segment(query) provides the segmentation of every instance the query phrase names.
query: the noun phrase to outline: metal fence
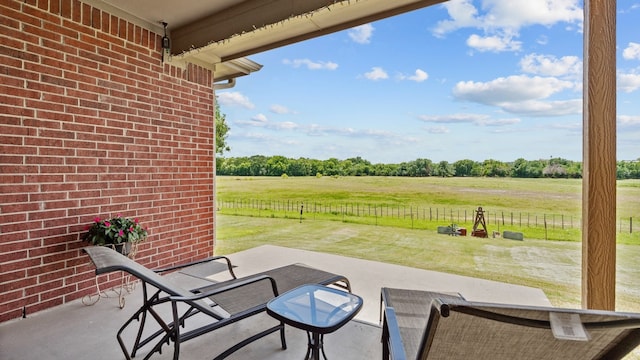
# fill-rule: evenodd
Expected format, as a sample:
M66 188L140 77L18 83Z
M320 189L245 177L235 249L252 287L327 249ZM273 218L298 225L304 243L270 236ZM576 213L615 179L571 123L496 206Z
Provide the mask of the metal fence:
M296 200L282 200L237 199L233 200L217 200L217 209L242 210L257 212L260 217L262 212L283 213L293 217L297 216L308 218L318 214L339 216L399 219L418 221L443 222L461 224L473 223L476 219L477 209L471 208L458 208L438 206L414 206L383 204L372 204L352 202L307 202ZM486 225L503 226L534 227L542 227L550 229L581 229L581 219L573 215L508 211L494 211L483 209ZM640 226L636 218L635 225L633 217L619 219L619 232L626 232L631 233L640 231Z

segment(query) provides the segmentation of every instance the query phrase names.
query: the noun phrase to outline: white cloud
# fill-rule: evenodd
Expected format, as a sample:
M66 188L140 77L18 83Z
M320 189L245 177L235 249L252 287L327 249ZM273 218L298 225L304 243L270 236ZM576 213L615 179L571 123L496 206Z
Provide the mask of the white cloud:
M439 126L435 127L431 127L427 129L427 132L433 134L445 134L450 132L450 131L447 127L443 126Z
M276 104L275 104L270 107L270 111L277 114L293 114L296 112L282 105Z
M472 0L451 0L442 5L447 11L450 18L439 22L433 30L435 36L441 37L450 32L463 28L476 28L484 31L484 36L474 35L468 39L467 44L481 51L518 51L521 43L510 40L519 36L519 30L525 26L540 25L549 27L560 22L579 25L582 29L583 17L583 11L580 5L583 1L575 0L559 0L555 1L541 0L482 0L480 5L477 9Z
M504 36L485 36L483 37L476 34L472 34L467 40L467 45L472 48L482 52L489 51L494 52L513 51L517 51L521 49L522 42L518 41L514 41L510 36L502 35Z
M550 55L530 54L521 59L520 64L521 69L526 73L528 73L545 76L564 76L569 75L573 76L578 75L582 76L583 71L582 66L582 61L577 56L565 56L560 58Z
M451 19L449 20L444 20L439 22L434 30L434 33L437 37L460 28L471 27L478 27L481 25L481 21L477 18L478 12L471 0L450 0L442 5L447 11Z
M366 24L357 26L349 30L348 35L353 41L357 43L364 44L370 43L370 40L373 34L374 28L371 24Z
M419 119L426 122L437 123L477 123L482 121L486 121L489 117L488 115L479 114L457 113L459 114L437 115L422 115L418 116Z
M582 110L582 99L576 99L553 101L540 101L566 89L575 89L575 83L558 79L553 77L531 77L524 75L505 77L486 82L460 82L453 88L453 96L458 99L498 107L507 112L520 115L535 116L558 116L572 114L579 114Z
M270 129L281 130L291 130L296 129L300 126L299 125L293 122L286 121L284 122L270 123L269 126Z
M312 124L305 127L301 127L298 129L310 136L342 136L352 138L367 138L382 139L386 140L404 138L400 135L390 131L373 129L359 129L348 127L333 127L323 126L316 124Z
M268 129L273 130L294 130L300 128L300 126L293 122L275 122L269 121L267 117L263 114L257 114L248 121L243 120L236 121L233 123L241 127L251 127Z
M238 106L249 109L254 109L255 105L250 101L248 97L239 92L222 92L217 94L217 98L218 102L222 105L229 106Z
M507 119L495 119L480 121L476 124L484 126L500 127L503 126L513 125L517 124L521 122L521 120L517 118L509 118Z
M617 86L619 90L629 93L639 89L640 87L640 74L636 73L619 73L617 77Z
M525 116L547 117L582 114L582 99L570 99L572 100L550 101L546 101L532 100L520 102L507 103L503 103L499 105L504 111Z
M550 26L560 22L573 23L582 23L583 17L582 1L576 0L556 0L552 1L546 0L482 0L482 9L488 9L486 16L483 17L483 24L487 26L505 28L518 29L524 26L533 25L541 25Z
M627 60L640 60L640 43L638 43L630 42L627 47L623 51L623 58Z
M251 118L252 121L254 121L262 123L267 123L268 121L267 117L263 114L260 113Z
M640 128L640 116L619 115L618 118L618 124L622 127L636 127Z
M388 79L388 74L380 67L373 67L371 71L364 74L365 78L376 81L379 80L384 79Z
M397 76L398 81L399 80L408 80L418 82L422 82L427 80L429 76L426 72L420 69L416 69L413 75L407 75L401 74Z
M458 82L453 89L453 95L458 99L489 105L496 105L511 102L515 102L547 98L553 94L563 90L572 88L574 85L572 82L560 80L552 77L531 77L523 75L503 77L487 82L478 82L468 81Z
M539 45L544 45L548 44L549 39L548 38L546 35L540 35L536 41Z
M504 126L516 124L520 122L520 119L513 118L507 119L491 119L490 116L482 114L458 113L457 114L439 115L425 115L417 116L420 120L431 123L444 123L448 124L463 123L469 123L480 126Z
M330 61L326 62L320 61L314 61L307 59L293 59L295 60L284 59L283 62L284 64L289 65L295 68L298 68L302 66L306 66L309 70L335 70L338 68L338 64Z

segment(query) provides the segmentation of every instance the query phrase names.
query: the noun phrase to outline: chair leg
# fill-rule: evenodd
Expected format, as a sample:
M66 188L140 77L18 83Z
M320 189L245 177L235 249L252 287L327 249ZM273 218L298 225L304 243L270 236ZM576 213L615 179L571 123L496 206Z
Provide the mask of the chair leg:
M174 301L172 301L173 325L172 329L174 345L174 353L173 360L179 360L180 342L181 342L180 333L180 326L184 324L184 319L181 319L178 315L177 303ZM187 314L191 311L189 310Z
M285 326L283 322L281 322L280 334L282 346L282 349L285 350L287 349L286 341L285 336Z
M383 320L382 335L381 339L382 345L382 358L383 360L387 360L390 358L389 343L389 332L387 323L386 318Z

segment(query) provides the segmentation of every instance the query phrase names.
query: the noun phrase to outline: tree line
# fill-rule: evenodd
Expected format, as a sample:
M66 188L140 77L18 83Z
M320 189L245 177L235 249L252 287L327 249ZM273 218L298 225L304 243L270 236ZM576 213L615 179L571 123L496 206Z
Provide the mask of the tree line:
M427 177L431 176L446 177L504 177L527 178L582 178L582 163L561 158L557 158L534 160L527 160L520 158L512 162L506 162L490 159L479 162L467 159L451 163L447 161L434 162L428 159L417 159L412 161L393 164L372 163L359 157L342 160L334 158L323 160L304 158L289 158L282 156L271 156L256 155L248 157L232 157L228 158L218 157L216 161L216 170L218 175L248 176L384 176ZM617 161L617 179L640 179L640 158L633 161Z

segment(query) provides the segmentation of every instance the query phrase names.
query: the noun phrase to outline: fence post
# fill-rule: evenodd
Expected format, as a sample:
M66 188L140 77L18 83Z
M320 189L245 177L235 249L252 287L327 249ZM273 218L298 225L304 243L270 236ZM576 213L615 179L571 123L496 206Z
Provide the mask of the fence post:
M374 205L375 219L375 224L377 227L378 223L377 207L377 206ZM382 211L382 204L381 206L381 213Z

